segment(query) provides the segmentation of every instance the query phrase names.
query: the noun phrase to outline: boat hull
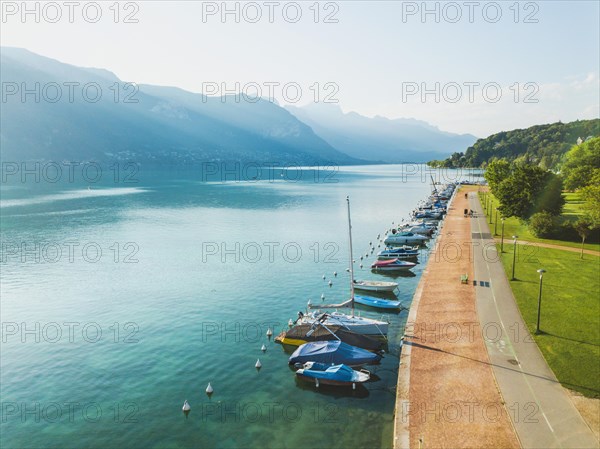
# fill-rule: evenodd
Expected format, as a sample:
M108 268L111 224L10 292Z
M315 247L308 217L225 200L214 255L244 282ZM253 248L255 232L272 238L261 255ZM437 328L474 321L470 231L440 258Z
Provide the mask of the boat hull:
M382 282L377 284L376 283L370 284L362 284L359 282L354 283L354 290L370 291L377 292L393 292L398 286L398 284L393 282L385 283Z

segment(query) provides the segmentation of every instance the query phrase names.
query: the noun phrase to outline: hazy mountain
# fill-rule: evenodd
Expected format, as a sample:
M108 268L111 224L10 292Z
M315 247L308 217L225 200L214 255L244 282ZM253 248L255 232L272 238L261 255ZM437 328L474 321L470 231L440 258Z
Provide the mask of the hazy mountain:
M234 97L216 98L195 94L176 88L140 85L137 92L110 72L102 69L74 67L21 49L3 47L1 51L0 72L5 95L1 102L0 139L3 160L71 160L76 161L121 159L145 163L178 164L214 160L305 164L324 163L351 164L359 161L340 152L314 133L312 129L283 108L268 101L260 100L255 103L243 100L236 102ZM23 88L38 91L38 98L33 94L22 96ZM16 95L6 95L7 89L19 89ZM102 96L96 100L98 91Z
M383 117L368 118L353 112L344 114L339 105L319 103L301 107L288 106L287 109L303 122L311 126L314 131L338 150L354 157L387 162L422 162L448 155L454 151L462 151L474 143L478 138L469 134L461 135L445 132L425 122L414 119L390 119Z

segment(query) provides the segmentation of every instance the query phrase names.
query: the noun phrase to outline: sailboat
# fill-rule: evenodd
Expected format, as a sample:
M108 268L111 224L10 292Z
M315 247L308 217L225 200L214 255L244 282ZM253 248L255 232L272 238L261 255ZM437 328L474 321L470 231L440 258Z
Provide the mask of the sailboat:
M355 316L354 309L355 304L354 283L354 277L352 249L352 230L350 210L350 200L347 196L348 223L349 237L350 263L350 285L351 297L350 301L351 313L350 315L339 312L333 312L328 314L324 317L320 312L314 312L311 314L303 315L299 320L300 323L313 324L317 319L321 319L326 326L337 325L359 334L382 337L387 338L389 322L359 316Z

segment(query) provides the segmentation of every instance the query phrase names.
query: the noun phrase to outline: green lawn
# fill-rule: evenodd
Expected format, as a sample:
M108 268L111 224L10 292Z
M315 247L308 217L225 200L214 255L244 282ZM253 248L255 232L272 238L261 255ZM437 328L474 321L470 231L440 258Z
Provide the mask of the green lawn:
M526 254L523 250L517 260L515 276L518 280L510 282L514 294L524 320L552 370L563 385L588 397L600 398L600 257L586 255L584 260L579 259L579 254L561 250L536 247L534 252ZM534 335L537 317L537 302L539 287L539 267L548 271L544 273L540 327L542 334ZM510 280L512 272L512 258L513 244L505 244L502 259L505 270Z
M544 239L535 237L529 230L527 224L514 217L505 220L504 231L505 242L513 235L518 235L520 240L553 244L577 248L581 247L581 241L574 241L551 239ZM566 202L561 219L564 220L575 221L582 213L581 207L583 203L578 193L564 193ZM491 221L495 222L495 209L500 203L488 192L489 199L488 204L492 204L491 209L493 212ZM600 251L600 243L586 243L584 248L592 250ZM498 218L497 231L499 236L501 233L501 222ZM489 225L493 234L495 223ZM483 205L483 196L480 192L480 199Z

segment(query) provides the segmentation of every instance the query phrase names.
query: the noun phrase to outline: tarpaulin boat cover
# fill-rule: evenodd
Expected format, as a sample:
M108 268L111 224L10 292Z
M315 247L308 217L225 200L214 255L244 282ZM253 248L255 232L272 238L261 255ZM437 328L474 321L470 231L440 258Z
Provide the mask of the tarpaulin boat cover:
M331 364L345 364L353 366L378 362L381 358L380 356L360 348L335 340L337 341L324 341L312 342L299 346L289 359L289 364L302 363L310 361Z
M381 349L383 345L381 341L371 337L353 332L336 325L328 325L327 327L330 331L321 326L316 326L310 337L306 334L311 330L312 326L308 324L301 324L293 327L285 332L285 338L304 340L308 342L315 341L337 340L338 338L343 342L347 344L372 351L377 351ZM331 332L335 334L334 337Z
M328 367L323 364L314 364L311 369L304 369L302 373L304 376L313 378L326 379L344 382L349 382L356 380L355 371L348 366L343 364L330 366Z

